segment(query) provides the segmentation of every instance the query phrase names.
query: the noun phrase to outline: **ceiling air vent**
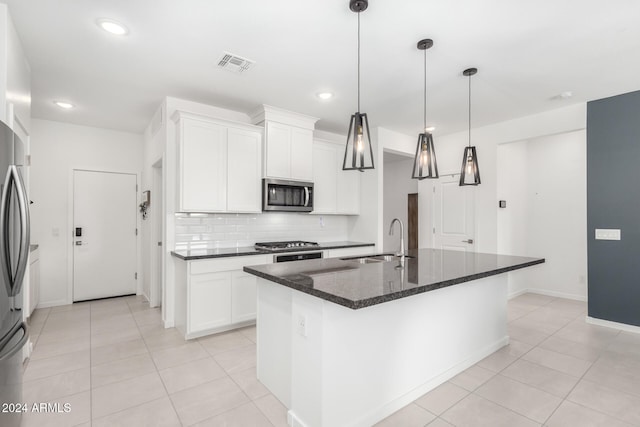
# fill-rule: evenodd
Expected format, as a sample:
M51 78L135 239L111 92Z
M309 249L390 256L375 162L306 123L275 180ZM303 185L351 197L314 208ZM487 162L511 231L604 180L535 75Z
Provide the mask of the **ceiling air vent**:
M229 71L238 73L242 73L250 68L255 62L253 61L239 56L228 52L224 52L218 63L218 66L224 69Z

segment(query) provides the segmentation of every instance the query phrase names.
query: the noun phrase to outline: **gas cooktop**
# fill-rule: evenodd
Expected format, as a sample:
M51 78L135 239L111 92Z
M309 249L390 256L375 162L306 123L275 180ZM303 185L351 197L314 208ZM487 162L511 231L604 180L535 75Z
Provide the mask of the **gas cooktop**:
M271 251L284 250L313 247L319 246L317 242L299 241L283 241L279 242L256 242L254 247L257 249Z

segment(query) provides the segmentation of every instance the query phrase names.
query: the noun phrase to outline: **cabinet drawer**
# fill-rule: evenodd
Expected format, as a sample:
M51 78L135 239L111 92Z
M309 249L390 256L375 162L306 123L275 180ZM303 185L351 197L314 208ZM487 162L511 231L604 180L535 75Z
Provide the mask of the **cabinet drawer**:
M189 273L192 275L203 274L235 270L242 270L244 266L257 265L271 263L271 258L267 255L257 255L253 256L230 257L215 259L199 260L189 261L190 267Z

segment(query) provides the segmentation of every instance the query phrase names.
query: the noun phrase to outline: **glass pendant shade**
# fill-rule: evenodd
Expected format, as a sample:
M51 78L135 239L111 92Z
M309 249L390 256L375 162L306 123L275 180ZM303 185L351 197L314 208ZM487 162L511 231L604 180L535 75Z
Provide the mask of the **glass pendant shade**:
M367 169L374 169L373 151L371 141L368 121L366 113L360 113L360 13L368 8L368 0L350 0L350 11L357 13L358 18L357 61L357 107L358 111L351 116L347 139L343 164L343 170L358 170L362 172Z
M368 121L366 113L355 112L351 117L344 157L343 166L343 170L358 170L363 171L366 169L374 169L373 153L370 136Z
M478 160L475 146L469 146L465 147L462 164L459 184L460 186L469 185L479 185L481 182L480 178Z
M433 46L433 40L429 39L422 39L417 44L418 49L424 51L424 124L425 132L419 134L417 143L412 175L412 179L416 179L420 180L428 178L439 178L433 138L432 134L426 130L427 128L427 70L426 51Z
M476 186L481 183L479 169L476 147L471 145L471 77L477 73L477 68L470 68L463 71L463 75L469 78L468 103L468 113L469 135L469 145L465 149L463 155L460 177L459 186L471 185Z
M433 140L432 134L427 132L419 134L413 168L412 178L421 180L427 178L437 178L439 177L437 164Z

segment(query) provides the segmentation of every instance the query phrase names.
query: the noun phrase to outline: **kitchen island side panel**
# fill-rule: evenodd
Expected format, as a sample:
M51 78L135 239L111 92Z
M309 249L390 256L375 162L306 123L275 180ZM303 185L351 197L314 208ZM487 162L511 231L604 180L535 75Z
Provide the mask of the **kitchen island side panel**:
M280 285L259 279L258 355L259 379L288 407L290 420L300 426L371 426L508 343L507 328L507 275L498 275L358 310L353 310ZM282 372L287 354L291 357L289 378ZM290 381L290 391L272 390L272 383L281 388L286 381ZM267 340L267 331L279 338ZM284 289L291 297L281 294ZM275 359L273 352L281 352ZM288 324L283 319L289 314ZM266 364L270 359L275 365Z

